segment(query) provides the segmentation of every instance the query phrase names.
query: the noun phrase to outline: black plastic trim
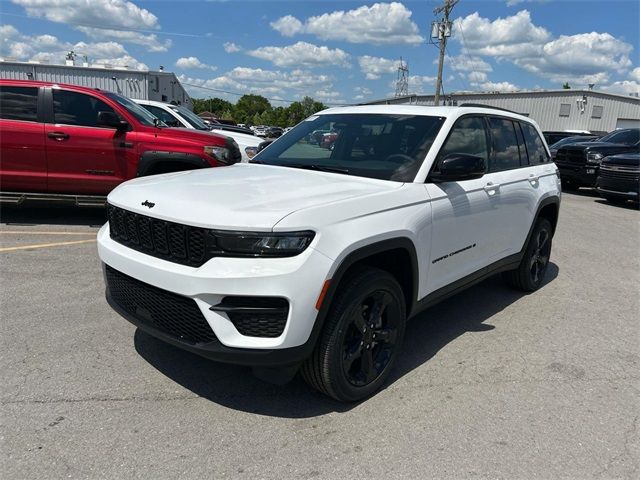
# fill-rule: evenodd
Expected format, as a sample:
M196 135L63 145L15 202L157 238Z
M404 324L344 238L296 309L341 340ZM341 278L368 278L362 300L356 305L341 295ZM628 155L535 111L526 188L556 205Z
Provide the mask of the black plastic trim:
M207 168L213 166L204 159L198 155L182 152L160 151L147 151L142 154L138 164L137 175L138 177L148 175L150 170L155 166L164 162L177 162L187 164L196 168Z

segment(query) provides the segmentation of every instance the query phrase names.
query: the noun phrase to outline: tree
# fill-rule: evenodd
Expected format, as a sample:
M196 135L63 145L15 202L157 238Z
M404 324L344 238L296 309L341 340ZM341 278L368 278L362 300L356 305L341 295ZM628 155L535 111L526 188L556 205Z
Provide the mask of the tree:
M192 98L193 110L196 114L203 112L208 111L217 115L220 116L222 112L229 110L234 112L234 105L226 100L218 98L198 99Z
M562 87L564 89L571 89L571 87L569 83L567 82L565 82Z
M256 114L261 114L266 111L270 111L272 107L267 98L260 95L249 94L241 96L236 105L236 109L240 117L244 116L248 117L252 117Z

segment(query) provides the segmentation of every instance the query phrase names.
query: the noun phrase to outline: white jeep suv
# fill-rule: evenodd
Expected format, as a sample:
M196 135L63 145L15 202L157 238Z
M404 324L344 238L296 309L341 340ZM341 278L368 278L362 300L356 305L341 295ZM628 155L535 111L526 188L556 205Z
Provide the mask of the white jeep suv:
M252 366L259 376L282 382L300 370L309 385L339 400L354 401L370 395L383 384L400 352L407 319L438 301L500 271L513 286L530 293L540 287L547 269L560 201L560 180L538 126L530 119L511 112L479 106L441 107L383 105L336 108L323 111L305 120L247 164L139 178L120 185L109 196L109 222L99 231L99 254L104 266L107 300L116 311L143 330L167 342L215 360ZM310 132L329 129L338 133L332 151L309 142Z

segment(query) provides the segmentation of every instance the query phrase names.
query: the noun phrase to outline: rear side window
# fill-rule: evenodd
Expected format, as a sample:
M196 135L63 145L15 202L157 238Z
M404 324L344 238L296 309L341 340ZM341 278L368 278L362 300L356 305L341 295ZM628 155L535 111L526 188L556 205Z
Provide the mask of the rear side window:
M38 88L32 87L24 87L0 86L0 118L10 120L31 121L33 122L37 121L37 108Z
M457 122L452 129L450 134L440 152L438 157L441 159L451 154L458 153L472 155L482 158L488 163L488 147L484 121L481 117L464 117Z
M507 170L520 167L520 153L513 121L500 118L489 118L489 123L492 142L492 154L489 163L489 172L495 172Z
M53 89L54 123L59 124L93 127L98 127L97 122L98 113L102 111L116 113L111 107L99 99L95 97L81 93L57 89Z
M541 138L536 129L530 124L522 122L521 125L528 153L529 163L533 165L537 164L546 163L550 160Z

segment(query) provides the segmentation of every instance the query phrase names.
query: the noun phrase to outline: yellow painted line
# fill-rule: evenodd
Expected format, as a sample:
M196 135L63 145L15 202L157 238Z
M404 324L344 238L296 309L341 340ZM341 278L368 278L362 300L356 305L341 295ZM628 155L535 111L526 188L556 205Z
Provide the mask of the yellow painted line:
M55 232L33 231L4 231L0 230L0 234L21 234L21 235L25 234L36 235L97 235L97 231L95 232Z
M33 249L42 248L62 246L71 245L92 243L97 241L94 239L87 239L89 240L84 240L64 242L51 243L12 247L0 248L0 253L14 251L29 249Z

